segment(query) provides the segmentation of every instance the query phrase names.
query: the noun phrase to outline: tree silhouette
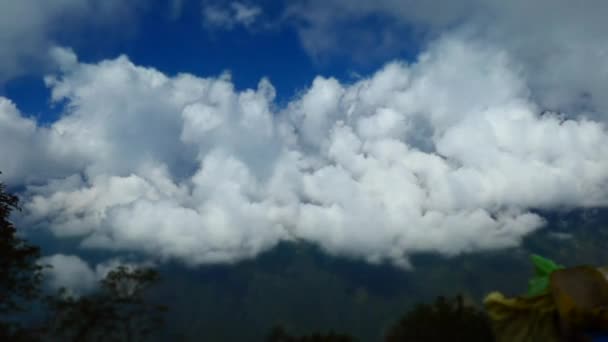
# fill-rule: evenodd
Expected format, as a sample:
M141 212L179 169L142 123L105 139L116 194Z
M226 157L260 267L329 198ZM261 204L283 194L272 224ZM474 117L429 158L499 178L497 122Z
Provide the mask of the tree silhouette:
M289 334L283 327L279 325L274 327L269 334L266 339L267 342L352 342L357 341L352 336L344 334L336 333L332 331L325 333L314 333L310 335L300 336L294 336Z
M18 197L7 192L4 184L0 182L0 341L125 341L141 341L155 329L160 327L166 307L149 303L146 296L151 288L161 278L156 270L149 268L132 268L121 266L109 272L101 282L98 291L90 295L76 298L63 289L56 296L46 296L42 302L41 283L43 279L43 269L51 266L43 266L38 263L41 253L39 247L30 244L24 239L18 236L16 227L10 220L11 212L20 209ZM49 319L41 325L24 327L24 322L32 322L27 310L36 306L39 310L48 309Z
M146 299L146 294L159 279L158 272L150 268L129 268L125 266L120 266L113 270L101 281L99 290L90 295L77 298L68 294L64 289L57 296L49 297L49 302L51 318L48 334L52 340L73 341L143 341L156 329L161 328L163 321L163 317L166 307L149 303Z
M17 231L10 219L11 213L15 210L20 210L19 199L15 196L6 192L5 185L0 182L0 340L27 340L32 338L28 332L22 328L17 318L31 306L31 302L39 297L43 266L37 263L40 256L40 251L39 247L31 245L25 240L17 235Z
M447 341L486 342L495 341L489 320L485 313L471 306L465 306L463 296L459 295L454 299L447 299L441 296L437 298L433 305L423 304L418 305L404 316L390 328L384 339L388 342L443 342Z

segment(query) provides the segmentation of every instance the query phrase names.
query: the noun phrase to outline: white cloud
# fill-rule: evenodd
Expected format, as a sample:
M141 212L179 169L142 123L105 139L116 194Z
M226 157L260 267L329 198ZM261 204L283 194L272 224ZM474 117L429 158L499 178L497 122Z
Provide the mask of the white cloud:
M277 112L272 84L263 79L256 89L236 91L228 76L201 78L185 74L170 77L153 69L134 66L125 56L95 64L77 63L70 57L62 74L47 78L54 100L68 102L62 118L47 128L39 127L34 120L25 119L7 99L0 108L0 129L14 134L0 135L1 146L20 146L17 162L0 159L0 170L17 168L7 175L14 184L31 184L30 178L39 180L48 160L54 160L52 179L37 186L27 186L24 223L49 228L55 235L80 238L84 247L139 252L164 260L177 259L190 264L229 262L250 258L284 240L301 239L318 244L328 252L378 262L385 260L407 267L411 253L433 251L448 255L517 245L523 236L542 226L543 220L532 209L608 206L608 133L603 123L579 117L580 113L570 112L565 116L547 112L531 95L528 78L508 51L462 35L448 35L434 42L415 64L390 63L373 75L348 86L330 78L317 77L309 89Z
M121 265L131 266L134 264L123 264L119 259L114 259L98 264L93 267L79 257L74 255L55 254L55 255L44 257L40 259L40 264L51 266L44 269L46 283L51 289L58 290L63 287L72 295L79 296L90 292L97 288L101 280L112 270Z
M93 291L99 287L101 281L106 277L108 273L120 266L124 266L128 268L139 267L148 267L153 266L153 263L147 262L141 263L125 262L118 259L112 259L93 265L92 265L75 255L54 254L54 255L44 257L39 260L39 264L51 266L44 269L46 285L54 290L58 290L62 288L66 289L69 294L73 296L85 295Z
M203 3L203 22L206 27L213 29L231 30L241 25L249 29L261 15L262 11L261 7L240 2L229 2L231 3L215 4L211 4Z
M101 278L92 270L88 264L77 256L58 254L51 256L40 259L41 264L49 265L52 267L45 270L45 274L47 283L51 288L57 290L63 287L67 289L74 294L81 294L89 292L96 287L97 283Z
M524 0L502 1L470 0L451 1L433 0L418 1L388 0L369 1L329 0L299 0L289 2L285 15L285 21L295 25L304 48L313 56L320 58L335 54L345 55L360 60L374 58L383 60L387 56L395 56L400 52L413 50L412 45L422 46L439 35L457 30L466 31L471 37L506 51L518 62L533 94L545 108L575 112L589 111L588 116L603 116L604 120L608 112L608 101L605 95L608 91L608 49L608 22L604 19L608 10L608 2L597 0L573 3L567 0L541 0L532 2ZM381 25L369 25L370 21Z
M256 6L246 5L242 3L238 2L232 2L231 6L234 12L234 16L236 21L245 25L249 25L253 23L256 19L262 12L261 8Z
M0 97L0 155L4 156L0 164L3 172L2 177L3 181L10 185L15 185L45 181L50 178L59 177L68 173L75 172L84 165L85 157L76 153L70 146L66 146L61 136L54 128L39 127L34 119L26 118L22 116L13 102L6 98Z
M34 0L0 1L0 83L25 73L42 72L53 66L50 62L49 51L58 35L68 33L75 28L82 27L108 27L129 16L134 7L138 4L139 0L126 2L118 0L58 0L54 1ZM123 22L120 29L126 31L128 26Z

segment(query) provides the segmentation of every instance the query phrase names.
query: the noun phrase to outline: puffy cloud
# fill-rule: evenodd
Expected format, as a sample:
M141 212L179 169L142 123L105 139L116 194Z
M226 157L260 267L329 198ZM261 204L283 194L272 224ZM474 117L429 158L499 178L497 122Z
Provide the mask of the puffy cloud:
M240 25L241 25L247 28L251 27L254 23L262 14L262 7L257 6L236 1L225 4L203 4L203 22L206 27L213 29L231 30Z
M38 126L35 120L23 117L13 102L6 98L0 97L0 153L3 157L1 164L3 181L10 185L17 185L28 183L45 182L50 178L59 177L67 173L75 172L84 165L85 156L76 154L70 147L65 145L59 133L53 128Z
M32 198L28 206L30 222L50 223L51 229L60 236L85 236L84 244L88 246L143 250L162 257L177 257L194 262L230 261L255 255L275 244L283 235L277 224L269 225L270 217L278 215L255 181L269 177L281 148L269 106L274 96L274 88L266 81L261 81L258 89L237 93L226 76L215 79L201 79L188 75L169 78L154 70L136 67L123 57L95 65L78 65L63 77L47 78L54 100L68 100L66 115L49 128L64 140L64 147L73 155L90 156L83 167L75 171L69 170L45 187L30 187ZM132 221L133 212L141 215L138 224ZM133 230L122 229L128 221ZM29 150L30 155L37 156L38 152ZM27 176L26 169L20 175Z
M75 255L54 254L40 259L40 264L51 266L44 269L46 285L52 289L57 290L64 288L73 296L83 295L89 293L97 288L101 280L105 278L108 273L120 266L124 266L129 268L146 266L145 267L153 266L150 262L144 263L123 262L119 259L112 259L99 263L95 265L91 265L79 257Z
M41 258L40 264L50 266L50 268L45 268L45 281L50 288L57 290L64 287L69 293L76 296L88 293L95 289L103 278L113 269L123 264L116 259L101 263L92 267L78 256L72 255L55 254L54 255Z
M58 254L51 256L40 259L41 264L51 265L51 268L45 270L48 285L54 289L65 288L75 294L81 294L91 291L96 285L100 278L96 273L88 264L77 256Z
M61 34L65 37L66 33L76 27L106 27L110 24L129 16L139 0L126 2L118 0L59 0L55 1L35 0L21 0L17 1L0 1L0 67L0 83L27 72L42 72L52 65L49 50L54 44L54 40ZM126 30L128 25L121 25L121 30Z
M30 225L48 227L57 235L81 239L83 247L140 252L160 260L177 259L190 264L229 262L250 258L284 240L305 240L318 244L329 253L365 259L370 262L389 261L407 268L411 253L434 251L448 255L517 245L525 235L541 227L544 221L534 209L608 206L608 133L604 124L574 112L563 114L548 112L531 92L528 78L509 51L462 35L448 35L432 43L414 64L391 62L370 77L348 85L331 78L317 77L310 88L281 109L274 105L274 88L264 79L257 88L237 91L227 75L205 79L185 74L170 77L153 69L135 66L125 56L95 64L77 63L67 50L60 53L68 63L61 74L46 78L54 100L67 102L61 119L45 128L22 116L7 99L0 108L0 129L14 134L0 135L2 146L22 146L16 163L0 159L0 169L19 168L10 175L13 183L27 185L24 221ZM47 181L39 181L48 159L57 163Z
M413 52L412 41L417 48L445 32L458 30L467 32L471 37L505 50L518 61L529 86L540 103L546 108L580 113L585 110L589 116L605 116L608 111L608 101L604 95L608 90L608 63L606 58L608 42L608 23L604 17L608 10L608 3L599 0L576 3L566 0L543 0L531 2L523 0L503 1L470 0L450 1L435 0L425 1L401 1L387 0L354 2L346 0L301 0L290 2L285 17L287 22L295 25L304 48L313 56L320 58L335 54L344 55L360 60L383 59L401 52ZM382 25L368 25L379 21Z

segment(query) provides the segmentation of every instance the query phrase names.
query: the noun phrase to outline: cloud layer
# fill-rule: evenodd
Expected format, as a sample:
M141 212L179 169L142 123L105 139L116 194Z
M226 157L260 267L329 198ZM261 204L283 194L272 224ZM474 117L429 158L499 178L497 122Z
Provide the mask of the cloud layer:
M34 0L20 0L16 1L0 1L0 84L14 77L29 73L38 73L47 70L53 66L48 55L49 49L54 45L58 36L64 37L76 28L83 28L108 27L120 21L120 36L124 36L129 27L126 21L121 19L129 18L133 10L139 5L139 0L126 2L118 0L58 0L54 1Z
M243 26L249 29L262 14L262 8L258 6L248 4L236 1L233 2L218 4L208 4L203 1L203 9L202 14L204 26L209 29L231 30L239 26Z
M608 2L598 0L575 3L567 0L541 0L532 2L524 0L501 1L487 0L462 0L454 1L432 0L386 0L353 2L346 0L296 0L287 4L286 21L296 26L302 45L313 57L324 58L328 55L339 55L352 56L361 61L380 60L400 52L412 50L411 41L424 44L447 31L462 31L500 49L508 51L512 58L518 61L535 99L546 108L578 112L586 111L588 116L600 115L606 117L608 110L608 101L604 95L608 92L608 34L608 22L604 19L608 10ZM370 28L369 22L379 22L378 28Z
M391 62L371 76L350 85L331 78L317 77L309 88L281 109L274 104L275 91L269 81L262 79L256 89L237 91L227 75L204 78L186 74L167 76L156 70L133 65L126 56L93 64L79 63L69 50L57 50L64 72L46 78L54 101L65 102L65 111L58 121L47 127L23 116L8 99L0 99L0 154L13 157L0 160L4 180L13 185L27 185L24 224L48 228L59 237L77 237L85 247L138 252L160 260L177 259L189 264L232 262L252 257L284 240L304 240L317 244L329 253L364 259L370 262L388 261L407 268L411 253L432 251L449 255L518 245L522 237L544 224L534 209L607 206L608 202L608 133L602 120L584 117L580 112L552 113L536 100L521 62L506 50L462 34L451 34L434 41L415 63Z

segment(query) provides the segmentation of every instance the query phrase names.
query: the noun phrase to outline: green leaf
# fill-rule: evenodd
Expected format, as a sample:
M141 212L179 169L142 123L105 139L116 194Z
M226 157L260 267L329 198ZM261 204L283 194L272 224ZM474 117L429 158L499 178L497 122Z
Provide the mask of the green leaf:
M531 260L534 266L535 271L535 275L530 279L528 289L527 296L535 296L544 294L548 289L549 285L549 281L551 273L557 270L565 268L564 266L557 264L551 260L535 254L531 254Z
M531 254L531 260L535 268L536 275L545 276L550 275L553 271L565 268L561 265L557 264L551 260L535 254Z

